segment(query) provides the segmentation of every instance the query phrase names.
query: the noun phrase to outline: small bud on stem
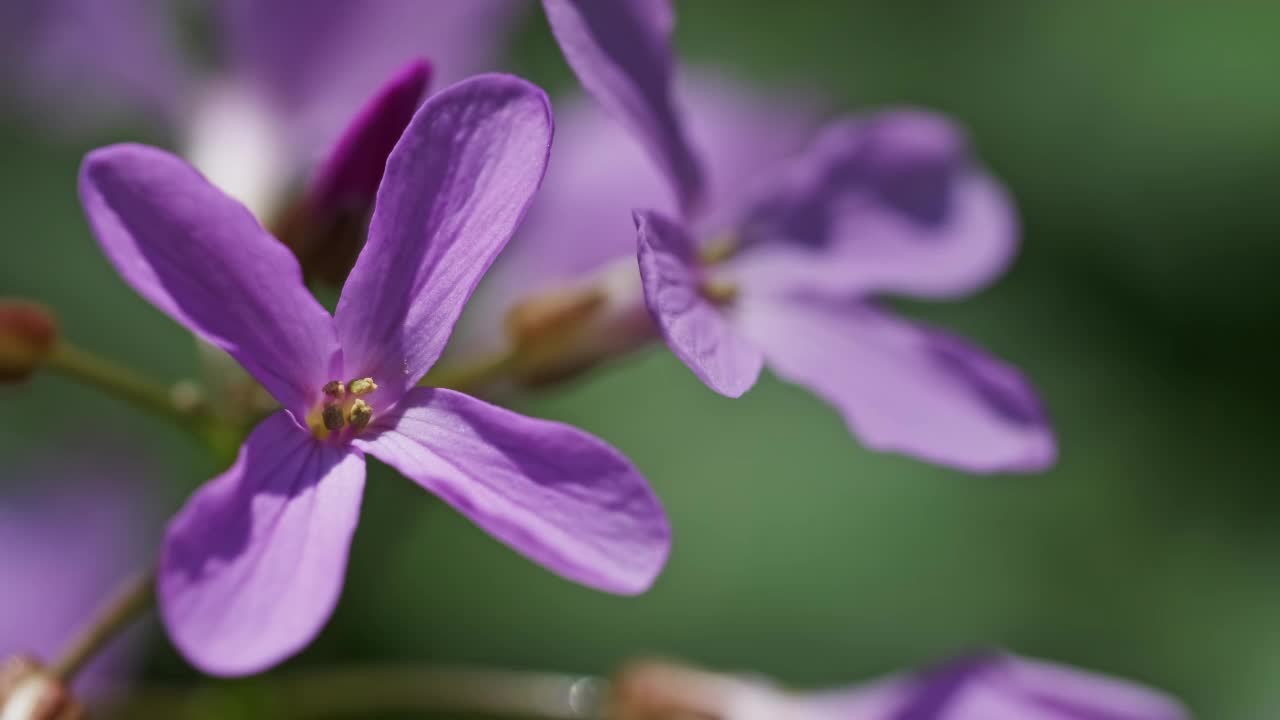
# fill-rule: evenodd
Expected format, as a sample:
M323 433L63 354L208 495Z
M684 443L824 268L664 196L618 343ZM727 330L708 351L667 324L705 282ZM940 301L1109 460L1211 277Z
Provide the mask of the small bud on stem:
M55 346L58 334L55 320L51 312L42 305L20 300L0 299L0 382L19 382L24 380L43 365Z

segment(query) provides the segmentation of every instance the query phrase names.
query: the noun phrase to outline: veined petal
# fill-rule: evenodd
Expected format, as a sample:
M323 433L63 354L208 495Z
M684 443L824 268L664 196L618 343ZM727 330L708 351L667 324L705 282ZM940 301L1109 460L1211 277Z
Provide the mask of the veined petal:
M1033 472L1046 469L1056 458L1056 444L1050 424L1033 389L1019 371L952 335L897 319L869 305L808 297L744 297L739 327L761 348L768 366L782 379L804 386L834 406L863 444L878 450L897 452L970 472Z
M357 114L344 131L318 172L307 197L312 210L330 212L351 207L360 208L372 206L389 155L421 102L431 77L431 65L425 60L418 59L410 62L381 87Z
M960 657L919 673L897 677L853 689L812 695L805 699L807 708L815 718L855 717L870 720L1120 720L1188 720L1187 711L1172 698L1133 683L1059 665L995 653Z
M728 397L739 397L755 384L763 364L763 357L756 347L733 328L723 312L703 296L701 274L697 268L693 245L684 228L654 211L636 211L635 216L638 240L638 258L646 305L672 351L710 388Z
M156 148L125 144L95 150L86 157L80 172L80 196L90 224L107 258L139 294L200 337L231 354L288 409L303 413L331 374L331 365L338 346L331 318L303 285L298 264L289 250L264 231L248 210L214 187L184 161Z
M217 4L228 63L237 80L251 86L286 120L298 150L330 148L345 125L379 84L410 60L424 55L431 60L437 82L451 83L474 73L493 70L508 27L523 9L522 3L505 0L463 0L459 2L434 2L417 0L273 0L224 0Z
M769 261L756 264L776 282L786 282L805 289L846 294L888 292L931 298L959 296L984 287L1001 274L1012 260L1018 246L1018 223L1014 206L1001 184L972 159L964 133L944 117L919 111L895 111L835 122L822 131L810 149L785 166L771 182L758 189L754 206L744 221L744 234L749 244L775 254Z
M263 421L247 439L232 467L198 490L168 526L157 580L162 619L174 644L193 665L212 675L235 676L260 672L299 651L318 634L335 607L342 588L350 543L357 523L365 475L363 454L345 447L318 443L282 411Z
M376 421L377 435L355 440L356 446L395 468L457 509L493 537L557 574L590 587L619 594L635 594L647 590L665 563L670 545L670 528L662 507L636 468L625 457L598 438L563 424L526 417L445 389L420 388L412 390L389 416Z
M515 231L544 175L553 132L551 112L545 93L534 85L512 76L486 75L461 82L432 97L419 109L388 159L365 246L344 287L335 317L345 357L347 377L374 377L392 401L419 380L440 355L465 304L480 279Z
M615 0L609 3L592 0L542 0L548 19L567 61L589 93L634 133L666 176L686 215L693 212L701 204L704 191L703 173L672 102L673 55L670 42L674 13L668 0Z

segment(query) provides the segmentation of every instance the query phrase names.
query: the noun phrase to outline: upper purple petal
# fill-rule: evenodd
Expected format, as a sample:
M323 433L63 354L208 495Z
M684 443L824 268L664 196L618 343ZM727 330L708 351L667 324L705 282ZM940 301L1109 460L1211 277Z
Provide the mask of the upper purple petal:
M763 365L761 352L733 328L720 309L703 297L701 285L704 279L698 267L694 249L685 229L656 212L636 211L635 218L638 240L638 259L646 305L672 351L710 388L728 397L738 397L753 386Z
M347 122L383 80L414 58L425 56L431 60L437 82L449 84L476 72L493 70L508 26L521 9L521 4L510 0L466 0L458 2L425 2L421 0L223 0L219 5L226 55L231 71L267 98L275 110L285 116L300 148L324 149L331 146Z
M139 145L115 145L90 152L80 172L80 194L89 222L105 254L127 282L144 298L205 340L229 353L289 410L304 413L323 384L331 378L332 362L338 347L331 317L304 287L297 262L289 250L264 231L248 210L216 189L184 161L161 150Z
M466 302L485 271L510 238L522 218L545 172L553 131L550 105L542 90L518 77L490 75L466 80L432 97L417 113L389 157L364 248L344 287L335 317L349 377L373 376L392 401L418 380L438 358Z
M0 100L14 100L36 113L44 126L53 125L73 129L127 119L162 123L171 121L186 75L178 50L167 5L154 0L7 0L0 4ZM13 91L17 97L4 98L5 91Z
M1176 700L1156 691L1128 682L1058 665L999 654L984 654L959 658L910 676L897 677L855 689L812 695L805 699L805 709L813 718L856 718L860 720L1187 720L1189 714Z
M1033 389L1019 371L952 335L899 320L864 303L839 302L813 297L755 297L743 294L739 328L762 349L767 365L781 378L806 387L835 407L861 441L874 449L897 452L970 472L1041 471L1055 462L1056 446L1053 430Z
M776 282L789 282L798 287L845 293L891 292L927 297L947 297L964 294L987 285L1007 268L1018 246L1018 223L1013 205L1001 184L972 160L964 133L945 118L920 111L892 111L865 118L837 121L822 132L810 149L782 167L774 179L756 189L754 205L743 220L743 242L752 247L788 253L761 264Z
M664 173L685 214L691 214L704 199L704 175L673 104L671 87L674 61L670 40L674 15L668 0L615 0L607 3L594 0L542 0L548 19L567 61L589 93L634 133Z
M587 586L614 593L633 594L647 590L665 563L670 545L670 527L660 503L635 467L624 456L596 437L564 424L526 417L445 389L418 388L410 392L391 415L375 420L376 436L354 440L356 446L395 468L460 511L488 533L549 570Z
M331 212L351 208L360 209L371 207L384 171L387 158L420 104L430 82L431 66L424 60L418 59L410 62L383 85L355 116L318 170L308 193L308 203L313 212Z
M350 543L357 523L366 467L361 453L345 447L318 443L281 411L263 421L247 439L231 468L199 489L171 521L163 546L157 583L161 616L173 643L194 666L212 675L233 676L260 672L299 651L317 635L333 611L342 588Z

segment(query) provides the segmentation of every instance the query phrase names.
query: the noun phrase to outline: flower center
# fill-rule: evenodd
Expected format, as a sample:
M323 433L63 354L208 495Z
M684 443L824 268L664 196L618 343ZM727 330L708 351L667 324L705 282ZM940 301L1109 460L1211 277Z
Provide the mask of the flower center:
M366 428L373 419L373 409L361 396L369 395L379 388L372 378L365 377L352 380L346 383L333 379L321 388L324 399L320 406L308 416L308 424L316 438L327 439L334 433L340 433L346 428L350 428L353 434L357 434Z

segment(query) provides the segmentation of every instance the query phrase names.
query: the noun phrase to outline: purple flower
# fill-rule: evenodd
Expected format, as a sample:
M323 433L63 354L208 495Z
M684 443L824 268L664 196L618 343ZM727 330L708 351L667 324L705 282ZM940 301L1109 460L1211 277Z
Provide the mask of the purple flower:
M148 514L132 491L139 485L127 480L139 474L96 456L91 465L86 458L59 461L51 467L42 468L27 490L6 494L0 501L0 617L0 661L18 654L31 654L44 662L54 659L128 574L137 570L136 561L145 545ZM123 638L89 664L76 685L88 693L103 691L126 681L137 649L129 638Z
M1052 663L997 653L986 653L955 659L911 676L889 679L866 687L805 697L799 702L809 714L796 717L895 720L1187 720L1189 714L1177 701L1153 690L1130 683Z
M1188 713L1175 699L1136 684L1058 665L999 653L986 653L954 659L934 668L857 687L824 692L794 693L783 691L762 682L663 663L642 663L624 670L615 683L615 715L621 720L682 715L715 717L724 720L1188 720Z
M1039 471L1056 458L1055 438L1036 394L1019 371L950 334L895 317L872 300L883 292L939 299L960 296L984 287L1005 269L1017 248L1017 218L1005 190L972 157L964 134L945 118L921 111L901 110L836 121L821 131L809 149L757 176L753 188L737 192L731 210L701 204L703 176L669 101L671 11L666 2L636 0L619 6L547 1L549 17L571 64L587 88L630 129L656 162L686 218L648 210L635 214L644 302L670 348L708 387L734 398L752 387L765 364L783 379L807 388L836 408L857 437L870 446L974 472ZM578 239L582 255L594 257L615 242L565 227L553 236ZM579 206L613 205L585 185L572 194ZM543 265L571 266L568 249L544 258ZM627 302L611 299L610 318L625 318ZM697 220L699 209L724 223L710 229ZM614 276L604 281L615 295L626 284ZM754 148L744 145L736 151L750 157Z
M549 106L542 91L515 77L483 76L460 83L433 97L415 115L386 163L366 243L331 317L306 290L294 257L259 226L251 214L174 156L144 146L115 146L92 152L82 168L80 196L106 256L141 295L202 338L229 353L284 406L251 432L232 467L199 490L168 526L158 581L162 617L176 645L195 665L212 674L235 675L262 670L299 650L317 634L337 602L363 487L365 453L375 456L445 500L493 536L566 578L606 591L637 594L648 587L666 560L670 531L661 507L633 465L600 440L567 426L520 416L449 390L414 387L442 351L466 299L519 223L543 175L553 133Z

